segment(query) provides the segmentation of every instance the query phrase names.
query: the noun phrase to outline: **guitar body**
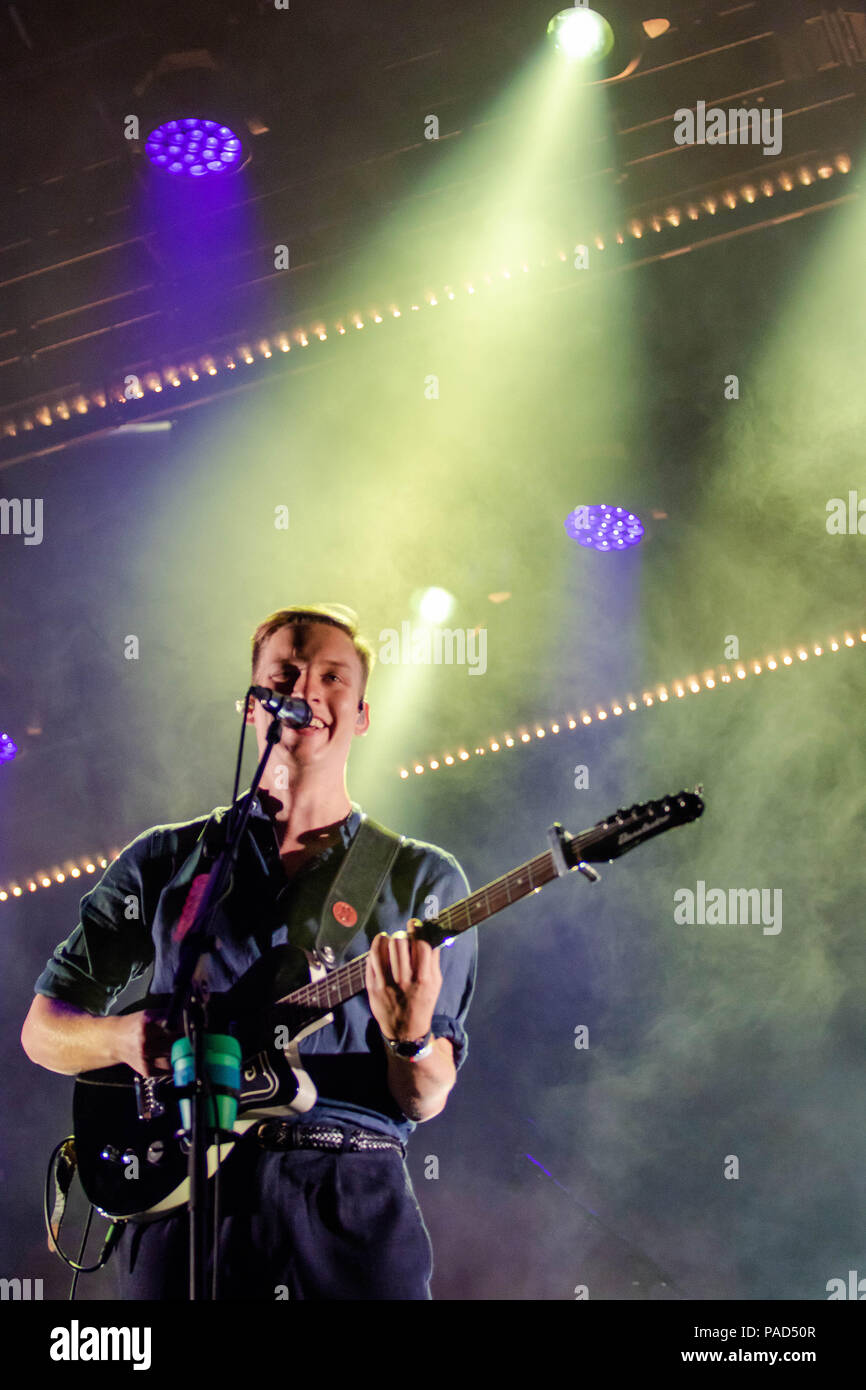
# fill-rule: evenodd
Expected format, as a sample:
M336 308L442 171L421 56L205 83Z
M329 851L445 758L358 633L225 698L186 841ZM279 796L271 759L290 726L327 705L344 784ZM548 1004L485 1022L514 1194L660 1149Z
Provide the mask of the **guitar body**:
M142 1079L124 1064L80 1074L73 1095L73 1126L80 1181L88 1199L103 1215L115 1219L154 1220L180 1209L188 1202L188 1143L182 1134L180 1108L170 1073ZM253 1024L234 1028L242 1047L241 1090L233 1132L238 1139L260 1120L303 1113L311 1109L318 1097L312 1081L302 1066L299 1047L303 1039L332 1021L333 1013L320 1014L284 1001L261 1009L261 993ZM246 974L233 990L212 999L212 1031L224 1031L236 1015L243 1015L267 973L273 982L275 959L285 983L286 953L296 974L298 952L291 948L281 948ZM234 1144L226 1140L208 1150L208 1176L230 1155ZM133 1006L135 1011L156 1005L152 998ZM316 965L310 970L314 977L325 972Z

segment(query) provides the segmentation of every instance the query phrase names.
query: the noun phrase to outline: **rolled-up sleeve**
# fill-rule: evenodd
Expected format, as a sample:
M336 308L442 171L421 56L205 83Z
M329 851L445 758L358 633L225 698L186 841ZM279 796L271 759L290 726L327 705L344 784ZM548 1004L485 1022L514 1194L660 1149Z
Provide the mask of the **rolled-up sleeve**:
M76 1006L94 1015L106 1015L116 998L129 983L140 976L153 960L153 943L147 924L147 882L146 867L159 833L158 829L148 831L131 842L107 868L92 890L80 900L80 921L68 938L58 945L34 985L35 992Z

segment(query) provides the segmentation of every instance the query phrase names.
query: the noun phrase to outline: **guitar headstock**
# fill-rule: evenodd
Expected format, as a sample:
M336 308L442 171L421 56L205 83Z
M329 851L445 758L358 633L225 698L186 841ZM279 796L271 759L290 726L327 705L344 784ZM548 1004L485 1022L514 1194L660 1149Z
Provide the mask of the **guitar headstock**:
M616 811L613 815L562 846L567 860L573 868L581 861L591 863L608 862L619 857L643 842L674 827L692 822L701 816L705 808L701 797L702 787L698 786L694 792L685 791Z

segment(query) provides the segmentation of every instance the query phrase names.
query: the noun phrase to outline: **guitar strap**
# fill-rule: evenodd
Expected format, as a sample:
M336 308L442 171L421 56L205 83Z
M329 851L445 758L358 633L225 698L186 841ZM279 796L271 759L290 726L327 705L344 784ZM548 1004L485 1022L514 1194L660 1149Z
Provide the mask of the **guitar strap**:
M360 825L341 864L324 904L314 948L316 954L329 971L340 964L351 941L364 928L405 837L384 827L362 812ZM175 939L181 939L193 919L202 893L207 886L210 870L223 844L226 828L226 819L215 814L208 821L202 831L192 856L196 865L183 909L173 931Z
M332 885L324 905L314 949L321 962L330 970L340 964L349 944L365 926L405 837L382 826L362 812L361 822Z

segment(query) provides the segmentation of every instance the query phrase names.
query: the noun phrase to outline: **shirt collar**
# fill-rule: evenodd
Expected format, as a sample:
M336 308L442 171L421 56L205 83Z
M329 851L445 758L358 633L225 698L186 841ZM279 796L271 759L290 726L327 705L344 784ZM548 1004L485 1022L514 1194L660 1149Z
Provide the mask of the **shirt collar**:
M364 814L360 805L350 800L351 810L338 827L343 845L348 848L357 832ZM252 803L250 814L250 821L263 822L270 826L276 843L276 832L272 821L262 807L260 800L256 796ZM238 798L237 806L248 793L249 789ZM322 852L327 855L327 849Z

